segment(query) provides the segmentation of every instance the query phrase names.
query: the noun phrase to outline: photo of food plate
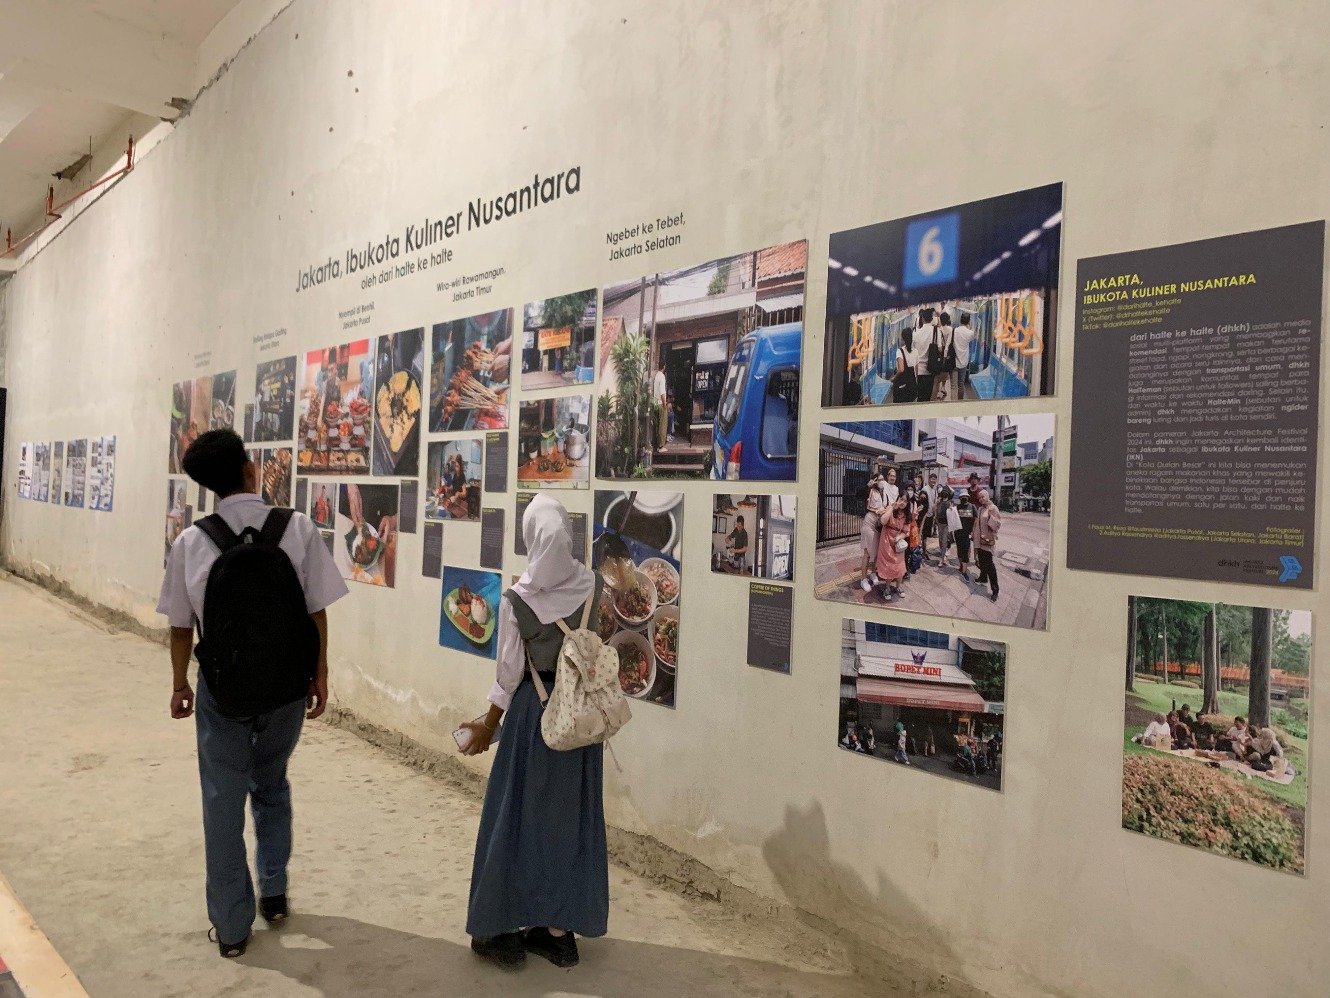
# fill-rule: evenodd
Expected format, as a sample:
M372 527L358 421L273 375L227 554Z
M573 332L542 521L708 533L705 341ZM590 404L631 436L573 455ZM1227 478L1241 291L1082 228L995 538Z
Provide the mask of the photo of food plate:
M380 485L342 484L339 489L333 533L336 539L333 551L334 560L345 580L389 588L394 587L400 493L400 485ZM315 507L319 510L322 486L317 486L320 491L315 500Z
M301 475L368 474L369 466L372 405L370 399L375 374L368 339L306 353L304 379L297 403L297 470Z
M602 573L606 587L595 626L600 636L619 654L621 687L627 696L674 707L679 657L682 576L680 557L683 522L683 495L677 492L596 490L594 503L593 566Z
M439 646L490 659L496 658L497 636L497 619L502 591L500 573L445 565L442 572L439 636Z
M421 328L380 336L377 343L375 385L373 471L374 475L413 476L418 473L424 368L424 332Z

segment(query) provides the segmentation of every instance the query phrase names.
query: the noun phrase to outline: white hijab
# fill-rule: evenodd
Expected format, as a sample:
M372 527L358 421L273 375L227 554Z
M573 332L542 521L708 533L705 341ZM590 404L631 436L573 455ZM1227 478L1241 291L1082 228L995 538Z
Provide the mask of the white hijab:
M529 557L528 569L513 588L544 625L571 615L585 604L592 592L595 580L593 571L573 558L571 545L572 537L567 511L558 501L543 494L538 494L524 512L522 530Z

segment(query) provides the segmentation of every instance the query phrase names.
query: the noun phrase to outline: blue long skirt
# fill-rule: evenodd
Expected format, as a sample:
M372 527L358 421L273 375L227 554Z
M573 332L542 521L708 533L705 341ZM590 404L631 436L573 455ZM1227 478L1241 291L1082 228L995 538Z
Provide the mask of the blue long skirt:
M604 936L607 930L609 902L607 853L603 805L603 746L596 745L570 751L553 751L545 745L540 730L542 708L533 684L525 679L516 691L502 726L502 733L486 791L473 866L467 929L472 937L489 937L533 926L555 927L590 937Z

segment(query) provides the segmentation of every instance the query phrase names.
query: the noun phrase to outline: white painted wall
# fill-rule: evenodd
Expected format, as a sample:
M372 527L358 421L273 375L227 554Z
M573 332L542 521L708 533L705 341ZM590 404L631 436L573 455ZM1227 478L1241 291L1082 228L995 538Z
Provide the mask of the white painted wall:
M1320 2L1054 4L750 3L405 2L388 4L299 0L263 32L134 173L17 273L2 292L9 325L3 368L11 392L3 556L14 565L45 568L83 595L150 623L159 579L171 381L235 366L242 399L258 355L251 337L284 326L293 353L342 341L337 310L373 299L376 334L472 313L434 292L428 275L361 294L354 279L295 295L295 271L345 247L577 163L583 167L581 194L457 240L450 275L503 265L495 307L798 238L811 239L800 506L813 511L826 239L835 230L1061 179L1066 183L1064 287L1078 257L1314 219L1330 215L1330 9ZM1063 549L1072 357L1070 298L1060 317L1059 397L1013 407L1059 414L1050 631L965 626L963 633L1010 642L1006 789L1000 796L853 757L835 749L841 605L814 602L807 571L797 586L795 670L788 678L748 669L734 613L745 583L709 575L710 487L687 484L683 668L676 712L643 705L618 745L625 772L606 775L610 820L689 853L745 886L815 912L879 942L909 944L938 969L1001 993L1317 994L1330 972L1321 936L1330 908L1322 851L1330 800L1314 791L1309 812L1309 876L1299 879L1130 834L1118 828L1125 595L1185 593L1196 599L1260 600L1268 591L1069 573ZM479 712L491 675L483 662L437 648L438 584L419 576L419 537L403 543L398 591L359 588L332 613L335 695L365 716L442 749L456 720ZM109 516L14 501L18 441L115 433L120 438L117 511ZM651 258L606 263L605 231L680 209L688 215L684 245ZM479 527L448 526L448 557L474 565ZM812 566L815 530L806 513L797 561ZM1284 606L1327 610L1323 597L1285 593ZM1317 684L1316 713L1324 718L1330 685ZM207 349L214 361L196 373L193 355ZM1330 639L1320 612L1314 643ZM568 502L589 512L589 493Z

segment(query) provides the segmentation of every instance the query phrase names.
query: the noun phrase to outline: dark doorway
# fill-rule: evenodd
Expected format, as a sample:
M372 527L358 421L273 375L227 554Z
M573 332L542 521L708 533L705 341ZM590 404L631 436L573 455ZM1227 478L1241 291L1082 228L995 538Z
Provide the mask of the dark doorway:
M664 370L668 392L673 396L674 436L691 444L692 400L692 378L696 349L692 342L662 346Z

